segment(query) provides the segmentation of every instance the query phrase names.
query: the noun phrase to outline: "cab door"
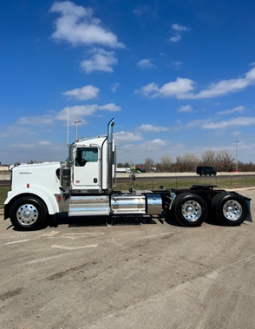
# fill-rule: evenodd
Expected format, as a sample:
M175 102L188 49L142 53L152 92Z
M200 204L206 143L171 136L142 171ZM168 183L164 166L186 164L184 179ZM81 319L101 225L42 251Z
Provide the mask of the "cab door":
M96 146L91 147L81 147L77 148L74 152L74 165L73 182L74 188L85 189L101 189L100 172L100 148Z

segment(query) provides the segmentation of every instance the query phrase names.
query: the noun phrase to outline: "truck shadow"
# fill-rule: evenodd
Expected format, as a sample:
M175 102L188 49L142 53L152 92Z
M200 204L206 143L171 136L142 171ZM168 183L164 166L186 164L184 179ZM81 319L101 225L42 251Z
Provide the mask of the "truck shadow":
M119 226L142 225L154 225L167 224L171 226L183 227L174 217L162 215L133 215L111 216L98 216L88 217L76 216L70 217L65 213L57 215L56 220L51 220L49 224L50 227L55 227L63 225L68 225L68 227L77 227L81 226L85 227L102 226ZM219 226L223 226L213 215L209 215L205 222L210 225Z
M69 217L66 212L61 214L57 215L56 219L50 221L49 226L54 227L65 225L69 227L79 227L108 226L121 226L144 225L154 225L167 224L171 226L184 227L174 217L162 215L133 215L111 216L95 216L91 217L87 216L86 217L78 216ZM209 216L205 222L206 223L212 225L219 226L223 226L217 220L214 216Z
M68 225L68 227L77 227L81 226L85 227L96 226L114 226L143 225L148 225L155 224L153 225L159 224L162 220L157 217L147 216L131 216L133 215L125 216L110 216L112 217L104 216L82 217L78 216L68 217L67 214L59 214L54 220L52 219L50 220L49 225L51 227L55 227L63 225Z

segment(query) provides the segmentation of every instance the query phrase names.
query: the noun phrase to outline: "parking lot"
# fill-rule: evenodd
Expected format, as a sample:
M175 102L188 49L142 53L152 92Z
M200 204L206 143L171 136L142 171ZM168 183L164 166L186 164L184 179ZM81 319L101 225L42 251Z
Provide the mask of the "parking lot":
M5 329L137 329L205 328L253 329L255 321L255 223L246 222L238 227L223 227L213 221L196 228L185 228L157 217L129 218L115 220L112 225L107 225L104 219L69 219L63 216L59 218L57 226L52 226L40 231L28 232L15 231L8 220L4 221L0 215L1 272L1 307L0 328ZM255 188L239 192L255 200ZM255 221L255 201L252 201L252 215Z

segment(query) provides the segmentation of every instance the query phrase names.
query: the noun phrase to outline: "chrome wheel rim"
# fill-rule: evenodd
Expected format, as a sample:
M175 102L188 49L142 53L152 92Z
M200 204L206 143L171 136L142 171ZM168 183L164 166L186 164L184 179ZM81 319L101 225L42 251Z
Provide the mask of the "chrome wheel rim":
M196 222L201 216L202 212L202 208L200 204L196 201L192 200L189 200L182 205L182 214L185 219L190 222Z
M223 211L224 217L231 221L235 221L239 219L241 217L242 213L242 207L240 203L238 201L234 200L229 200L224 204L223 209Z
M30 225L36 222L38 218L39 214L37 209L34 205L30 204L25 204L21 206L20 206L17 211L16 213L16 217L19 222L23 225Z

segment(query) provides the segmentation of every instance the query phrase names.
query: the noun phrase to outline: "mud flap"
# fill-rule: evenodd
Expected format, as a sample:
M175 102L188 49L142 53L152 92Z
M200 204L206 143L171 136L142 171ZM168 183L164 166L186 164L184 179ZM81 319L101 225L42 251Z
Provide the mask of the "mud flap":
M247 216L245 220L250 222L254 222L253 221L251 213L251 198L246 197L242 197L245 199L246 205L247 203L248 212Z

